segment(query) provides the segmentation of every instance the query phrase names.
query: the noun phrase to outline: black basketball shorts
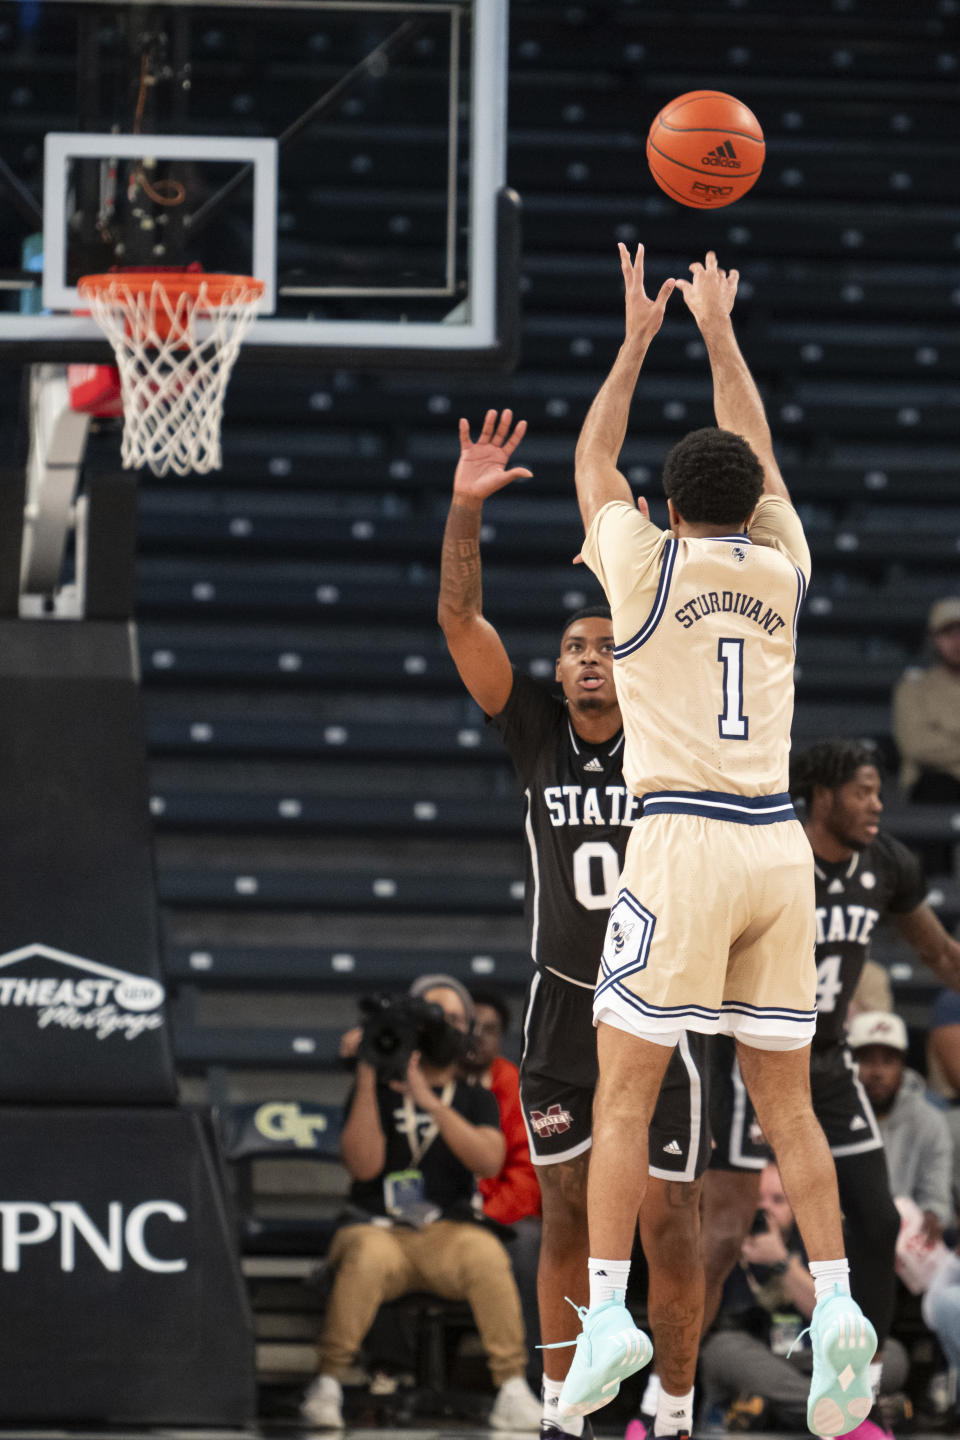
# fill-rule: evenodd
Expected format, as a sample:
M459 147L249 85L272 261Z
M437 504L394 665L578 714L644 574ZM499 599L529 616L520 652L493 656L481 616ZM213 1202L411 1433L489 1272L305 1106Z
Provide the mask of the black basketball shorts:
M596 1031L593 1024L593 989L537 970L530 985L524 1015L524 1046L520 1069L520 1094L533 1164L541 1166L568 1161L588 1151L592 1142L592 1107L597 1078ZM649 1173L656 1178L691 1181L702 1175L711 1157L706 1084L707 1035L685 1034L671 1057L649 1131Z
M715 1036L710 1039L709 1084L710 1123L715 1146L710 1162L711 1168L727 1170L760 1170L772 1158L736 1062L735 1042L729 1037ZM859 1081L850 1052L837 1043L811 1052L811 1088L814 1111L823 1128L833 1157L837 1158L882 1148L882 1140L870 1102Z

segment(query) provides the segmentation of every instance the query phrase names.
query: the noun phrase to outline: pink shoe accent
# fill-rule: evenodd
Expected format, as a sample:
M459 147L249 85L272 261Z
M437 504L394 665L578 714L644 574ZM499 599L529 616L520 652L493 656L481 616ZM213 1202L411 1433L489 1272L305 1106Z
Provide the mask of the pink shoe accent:
M872 1420L868 1418L859 1423L856 1428L837 1438L837 1440L894 1440L893 1434Z
M628 1424L625 1431L624 1440L647 1440L648 1431L646 1426L643 1421L638 1418L634 1418Z

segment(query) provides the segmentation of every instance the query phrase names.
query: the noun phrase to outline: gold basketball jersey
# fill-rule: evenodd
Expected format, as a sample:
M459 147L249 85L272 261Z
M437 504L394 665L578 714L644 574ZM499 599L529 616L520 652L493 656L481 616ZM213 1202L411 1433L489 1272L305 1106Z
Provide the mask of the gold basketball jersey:
M697 792L698 812L721 816L730 796L770 797L788 806L788 760L793 709L796 626L810 571L810 558L799 517L786 499L763 495L744 535L679 539L660 529L627 502L611 502L599 511L584 542L583 557L602 584L611 606L615 643L615 678L625 731L624 776L629 789L640 797L665 792Z

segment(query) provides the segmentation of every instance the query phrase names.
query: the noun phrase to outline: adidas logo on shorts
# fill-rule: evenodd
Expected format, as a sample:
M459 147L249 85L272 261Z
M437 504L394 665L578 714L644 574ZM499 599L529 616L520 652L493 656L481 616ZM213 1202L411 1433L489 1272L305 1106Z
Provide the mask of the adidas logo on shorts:
M682 1154L682 1150L675 1138L663 1147L663 1153L678 1156Z

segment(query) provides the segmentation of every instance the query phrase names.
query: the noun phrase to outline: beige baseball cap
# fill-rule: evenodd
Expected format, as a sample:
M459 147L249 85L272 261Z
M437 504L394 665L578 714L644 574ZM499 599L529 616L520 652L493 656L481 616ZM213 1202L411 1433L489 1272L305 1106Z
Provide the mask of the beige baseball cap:
M906 1054L908 1048L908 1035L906 1025L900 1016L890 1012L878 1011L869 1011L857 1014L851 1022L847 1034L847 1044L852 1051L871 1045L882 1045Z
M935 602L930 610L928 618L928 633L934 634L952 625L960 625L960 596L952 596L943 598Z

